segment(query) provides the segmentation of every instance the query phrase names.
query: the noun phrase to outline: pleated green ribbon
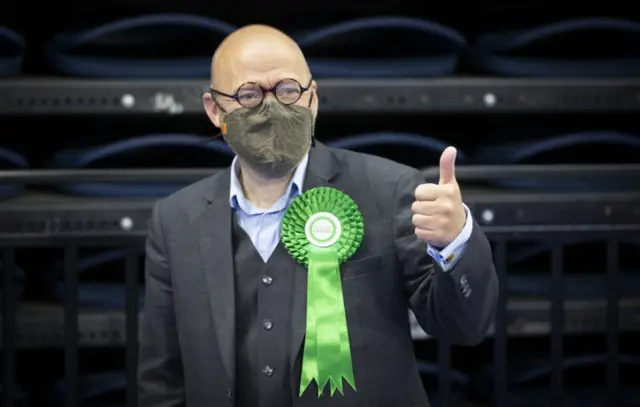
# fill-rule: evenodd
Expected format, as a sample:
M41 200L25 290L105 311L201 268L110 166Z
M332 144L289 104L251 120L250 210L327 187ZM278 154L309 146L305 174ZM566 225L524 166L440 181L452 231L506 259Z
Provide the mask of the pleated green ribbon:
M283 243L293 258L308 268L306 324L306 332L299 394L302 395L313 380L317 383L319 397L328 383L333 396L337 390L344 395L343 379L356 391L340 272L340 264L352 256L361 244L364 233L364 226L362 216L353 200L347 195L336 189L325 187L320 187L309 190L295 199L288 209L283 220L281 234Z

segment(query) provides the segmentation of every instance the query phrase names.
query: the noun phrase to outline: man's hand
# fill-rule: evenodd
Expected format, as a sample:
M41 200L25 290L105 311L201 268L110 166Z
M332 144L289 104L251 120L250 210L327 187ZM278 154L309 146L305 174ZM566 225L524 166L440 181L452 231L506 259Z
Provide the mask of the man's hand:
M438 248L443 248L450 244L461 233L466 221L466 214L462 202L460 190L455 177L455 161L457 152L454 147L447 147L440 157L440 178L438 184L423 184L417 187L415 191L416 200L411 207L414 214L412 219L417 237Z

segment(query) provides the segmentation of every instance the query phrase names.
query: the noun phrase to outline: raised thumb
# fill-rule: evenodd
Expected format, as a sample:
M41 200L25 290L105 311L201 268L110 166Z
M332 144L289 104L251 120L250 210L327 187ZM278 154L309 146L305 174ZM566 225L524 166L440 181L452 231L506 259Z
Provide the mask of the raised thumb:
M455 172L455 163L457 152L455 148L450 146L445 149L440 157L440 161L439 165L440 173L439 185L449 184L456 183Z

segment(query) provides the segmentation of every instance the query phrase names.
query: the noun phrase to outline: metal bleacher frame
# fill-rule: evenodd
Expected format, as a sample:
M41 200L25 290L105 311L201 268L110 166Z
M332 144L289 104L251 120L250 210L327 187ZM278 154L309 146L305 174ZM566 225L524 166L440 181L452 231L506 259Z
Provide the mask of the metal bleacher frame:
M2 346L3 358L3 405L11 406L15 388L16 352L21 348L64 346L68 395L77 394L78 347L126 346L127 406L136 406L137 336L126 333L138 331L138 257L142 251L153 200L141 199L95 199L30 193L0 201L0 246L3 262ZM542 298L532 306L507 297L505 284L501 284L499 307L492 331L496 377L494 406L507 407L506 342L509 335L550 335L553 372L551 378L552 398L548 405L560 405L563 389L562 377L563 335L568 332L606 331L608 348L607 386L612 406L618 396L619 332L640 330L640 299L620 301L618 290L619 244L623 238L640 234L640 190L623 193L566 193L498 192L464 187L465 183L510 177L635 177L640 185L640 165L598 166L563 166L459 167L456 174L465 194L464 199L494 246L495 264L501 280L505 279L507 243L514 240L544 239L551 242L550 272L555 286L549 298ZM636 112L640 110L640 79L580 80L459 78L420 80L318 80L323 114L388 113L445 113ZM125 81L22 78L0 81L0 118L39 115L173 115L202 114L201 96L207 81ZM79 248L88 247L121 247L125 252L126 310L95 311L78 308L76 266ZM38 247L58 247L64 251L65 278L70 292L63 307L51 308L37 304L15 305L12 277L17 250ZM608 283L606 301L573 303L563 299L563 242L576 236L606 241ZM190 182L209 176L217 169L125 170L52 170L0 171L0 180L17 181L34 187L73 181L161 181ZM443 407L448 405L451 393L450 344L439 341L439 391ZM437 179L437 168L423 169L425 180ZM416 341L428 338L414 323L412 333ZM78 404L69 396L65 406L72 407Z
M555 79L460 77L461 78L368 80L360 79L318 79L319 98L323 113L342 114L367 113L427 113L432 112L455 113L475 113L508 112L514 113L640 111L640 80L624 78L614 79ZM88 114L101 115L124 114L161 114L176 115L202 112L202 93L208 90L207 80L148 80L142 81L63 79L39 79L21 78L12 80L0 81L0 114Z

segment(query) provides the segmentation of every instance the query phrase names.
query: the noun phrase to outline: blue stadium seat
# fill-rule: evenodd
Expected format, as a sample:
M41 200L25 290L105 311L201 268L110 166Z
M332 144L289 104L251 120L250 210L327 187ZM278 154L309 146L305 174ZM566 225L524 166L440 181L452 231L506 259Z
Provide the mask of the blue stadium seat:
M18 75L21 72L24 54L26 47L26 42L22 35L4 26L0 26L0 77L6 77Z
M473 159L476 164L490 164L494 165L507 164L583 164L606 163L607 159L611 163L631 163L640 161L640 136L612 131L589 131L561 135L543 139L524 142L507 143L498 145L487 145L479 149ZM622 190L637 187L637 180L621 178L612 179L596 177L581 177L568 179L531 178L491 181L496 185L508 188L562 191L611 191Z
M583 300L598 298L603 299L607 298L608 276L605 262L606 256L606 248L600 240L586 240L577 238L565 242L562 246L564 253L565 267L568 273L564 275L564 286L563 291L566 299ZM523 297L548 298L552 294L555 281L551 274L550 268L551 254L551 244L547 241L516 244L509 247L507 255L508 264L507 289L509 295L516 297ZM619 268L619 293L622 298L634 298L640 290L640 267L629 254L636 253L640 247L640 239L621 239L619 250L620 261ZM592 254L586 259L583 255L586 250Z
M410 77L424 77L448 75L455 70L460 52L464 49L466 42L463 36L453 29L437 23L416 18L388 16L350 20L316 29L298 33L293 36L305 53L313 76L317 78L333 77L352 78ZM394 43L393 47L379 47L381 37L387 43Z
M209 78L211 55L216 46L236 28L228 23L207 17L184 14L153 14L118 20L93 28L82 30L65 32L56 36L46 47L45 56L51 67L60 73L73 76L115 78ZM139 53L143 48L146 55Z
M603 77L636 76L640 75L640 50L637 45L640 40L640 23L621 19L600 18L566 20L536 27L508 32L486 34L479 37L468 50L470 64L480 71L509 76L553 77Z
M109 144L81 150L73 150L60 152L53 157L50 167L61 169L100 168L184 168L226 166L232 161L233 153L226 143L218 139L208 140L195 135L183 134L153 134L119 141ZM144 183L140 182L102 183L72 183L60 185L61 192L84 196L119 197L161 197L166 196L186 186L189 183Z
M126 288L124 284L124 253L120 250L109 250L81 259L77 264L77 271L79 278L78 301L81 306L99 308L120 309L125 307L126 295ZM58 264L44 276L44 286L50 293L49 297L58 302L65 302L67 291L62 266ZM90 282L92 273L97 273L104 270L111 271L112 277L110 282ZM144 287L139 288L139 306L142 307L144 303Z
M443 141L425 135L399 132L378 132L376 133L368 133L356 134L332 140L325 141L326 145L331 147L351 150L386 157L416 167L424 167L430 165L438 165L440 156L444 150L449 145ZM458 151L456 162L463 165L466 161L466 156L464 152Z
M0 170L20 170L27 169L29 166L27 159L21 155L11 150L0 147ZM0 180L0 199L11 197L18 195L24 190L24 184L13 182L4 182Z
M551 361L547 359L529 360L520 368L513 364L513 370L509 370L507 377L509 387L506 404L510 407L544 407L549 406L550 394L550 386L546 383L552 371ZM563 367L565 375L565 388L563 392L564 402L561 407L600 407L608 405L606 386L606 382L602 382L597 385L589 384L580 387L568 385L567 375L573 374L591 377L586 371L593 369L604 369L609 356L605 354L586 354L580 356L564 358ZM472 385L477 392L488 398L492 397L494 372L493 366L489 366L472 380ZM623 386L619 393L621 397L621 403L619 407L630 407L640 405L640 389L636 386ZM635 371L635 379L640 373L640 357L623 354L620 357L620 366ZM597 377L604 377L603 373Z

